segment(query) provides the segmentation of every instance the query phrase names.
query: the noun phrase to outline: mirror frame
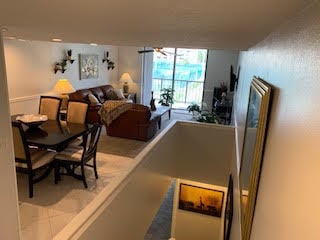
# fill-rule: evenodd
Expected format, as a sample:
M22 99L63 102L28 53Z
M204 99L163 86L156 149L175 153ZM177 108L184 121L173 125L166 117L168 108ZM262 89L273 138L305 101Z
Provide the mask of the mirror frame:
M251 230L255 207L258 189L259 182L262 163L266 132L268 116L269 114L271 95L271 86L260 78L254 77L251 83L248 103L247 114L244 138L241 159L241 163L239 176L240 188L240 200L241 220L241 224L242 240L249 240L250 238ZM246 170L243 170L244 158L244 152L247 134L248 124L248 118L250 103L251 96L254 90L260 98L260 107L258 117L257 129L256 134L252 157L251 166L248 178L249 182L247 200L245 204L243 201L243 195L244 191L241 179L243 179L243 175Z

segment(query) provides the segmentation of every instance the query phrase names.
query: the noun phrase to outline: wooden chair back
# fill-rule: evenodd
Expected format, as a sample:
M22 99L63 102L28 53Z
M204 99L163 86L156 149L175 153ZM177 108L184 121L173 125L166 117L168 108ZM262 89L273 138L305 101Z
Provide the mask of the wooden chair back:
M86 121L87 112L88 112L89 105L87 102L71 100L68 102L67 113L66 122L77 123L85 123Z
M83 159L87 159L89 160L94 156L96 155L97 145L100 137L102 126L103 125L98 124L94 124L94 126L84 135L83 142L84 151L83 154Z
M31 161L29 148L27 143L23 128L20 122L12 122L12 127L13 139L14 147L15 161L19 163L24 164L28 167L27 168L31 170L32 169L32 165Z
M58 120L59 118L59 114L61 106L61 103L62 99L57 97L49 96L40 96L39 113L40 114L49 116L48 117L48 119L53 120Z

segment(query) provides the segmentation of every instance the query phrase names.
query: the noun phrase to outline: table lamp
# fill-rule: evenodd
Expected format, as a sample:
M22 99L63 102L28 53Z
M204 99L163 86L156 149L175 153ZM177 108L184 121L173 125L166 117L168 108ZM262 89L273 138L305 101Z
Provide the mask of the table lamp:
M121 76L120 80L118 81L123 82L124 86L123 84L123 91L124 93L128 93L129 91L129 87L128 83L132 83L133 81L130 75L128 74L130 73L123 73Z
M53 91L60 94L62 99L61 108L61 110L65 110L67 109L68 97L69 99L68 94L76 91L71 84L67 79L59 79L55 85Z

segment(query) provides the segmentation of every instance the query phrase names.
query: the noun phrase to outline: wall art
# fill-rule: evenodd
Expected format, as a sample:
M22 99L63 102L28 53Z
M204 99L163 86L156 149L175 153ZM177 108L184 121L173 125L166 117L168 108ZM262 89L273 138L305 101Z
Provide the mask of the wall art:
M99 70L98 59L98 55L81 54L79 55L80 63L80 79L90 79L94 78L94 79L99 77Z
M181 183L180 185L179 202L179 209L190 211L198 213L217 217L221 217L222 208L224 195L225 192L212 189L204 188Z

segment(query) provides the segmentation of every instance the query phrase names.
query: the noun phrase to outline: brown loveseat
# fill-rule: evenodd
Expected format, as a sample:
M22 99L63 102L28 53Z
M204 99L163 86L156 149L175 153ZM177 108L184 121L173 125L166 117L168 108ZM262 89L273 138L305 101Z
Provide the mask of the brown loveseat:
M149 107L139 104L133 104L132 108L120 115L119 117L106 127L107 133L110 136L120 137L141 140L146 141L153 137L157 131L158 127L157 123L160 121L158 116L151 117L151 113ZM86 101L90 103L87 115L87 122L92 123L96 122L100 122L100 117L98 113L103 103L108 100L107 96L107 92L114 89L111 85L105 85L86 89L77 90L76 92L69 94L69 99L72 100ZM95 104L89 102L88 96L91 92L100 102Z
M90 123L100 122L100 117L98 113L103 103L103 102L107 100L106 95L106 94L109 90L113 90L113 87L110 85L104 85L102 86L96 87L78 90L76 92L69 94L69 99L71 100L84 101L89 102L89 107L87 115L87 122ZM100 102L95 104L91 103L90 103L89 99L88 94L93 94L99 101Z

